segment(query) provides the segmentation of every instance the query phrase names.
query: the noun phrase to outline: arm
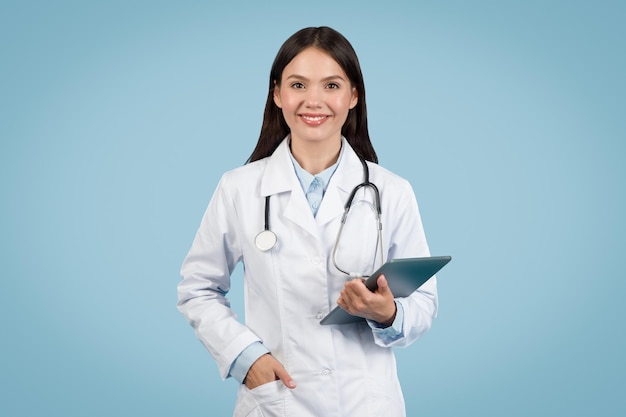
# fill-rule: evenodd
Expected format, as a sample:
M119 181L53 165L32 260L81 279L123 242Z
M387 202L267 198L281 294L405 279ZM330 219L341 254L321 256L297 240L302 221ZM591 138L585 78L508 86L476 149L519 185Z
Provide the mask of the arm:
M222 378L228 377L231 365L244 349L260 339L245 326L239 322L226 297L227 293L230 289L230 275L242 256L237 230L237 211L229 195L223 178L215 192L202 219L201 224L181 269L182 280L178 286L178 308L184 315L195 331L196 335L208 350L215 360Z
M378 290L372 292L365 287L363 280L358 278L347 282L337 301L338 305L354 315L366 318L372 330L375 343L381 346L407 346L428 330L437 311L437 299L436 278L432 278L409 296L394 299L383 276L378 278ZM380 198L385 204L382 209L383 221L384 241L388 242L387 259L415 257L425 257L430 255L426 241L415 196L409 183L403 179L393 184L389 184L391 191Z
M408 346L430 328L437 311L437 297L436 278L432 278L409 296L394 299L383 277L379 277L378 288L374 293L368 290L360 278L347 282L336 303L352 314L366 318L372 330L375 343L381 346ZM384 240L387 245L387 259L430 256L415 196L409 183L397 177L380 190L387 190L386 195L381 195ZM397 311L401 312L399 318Z
M426 257L430 255L416 199L409 182L403 181L400 192L396 191L398 197L394 207L387 207L387 211L391 210L396 214L393 221L388 221L389 227L389 240L388 259L414 257ZM395 299L401 304L404 314L404 322L402 328L403 336L389 343L387 343L374 333L376 343L382 346L393 346L404 347L409 345L430 329L433 320L437 315L438 302L436 278L434 276L409 296Z

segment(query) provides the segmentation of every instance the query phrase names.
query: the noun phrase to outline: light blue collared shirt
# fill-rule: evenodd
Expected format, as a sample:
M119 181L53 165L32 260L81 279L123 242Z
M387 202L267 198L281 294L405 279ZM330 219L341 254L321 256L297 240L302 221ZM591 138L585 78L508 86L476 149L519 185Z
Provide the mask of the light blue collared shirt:
M315 218L317 213L325 192L326 192L330 180L336 169L343 154L343 146L336 163L314 176L310 173L301 167L290 151L289 154L297 176Z

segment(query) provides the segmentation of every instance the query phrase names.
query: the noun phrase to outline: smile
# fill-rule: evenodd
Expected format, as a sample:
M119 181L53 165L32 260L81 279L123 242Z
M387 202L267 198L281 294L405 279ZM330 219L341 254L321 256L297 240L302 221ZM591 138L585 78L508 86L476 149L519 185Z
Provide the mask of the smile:
M306 124L315 126L321 124L331 117L327 115L311 115L299 114L300 117Z

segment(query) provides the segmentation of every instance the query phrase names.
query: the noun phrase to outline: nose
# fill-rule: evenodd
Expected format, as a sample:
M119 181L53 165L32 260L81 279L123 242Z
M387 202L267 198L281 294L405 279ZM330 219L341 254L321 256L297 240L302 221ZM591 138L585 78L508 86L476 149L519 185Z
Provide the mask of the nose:
M314 88L310 88L307 92L306 101L306 105L309 107L319 107L320 105L321 97L321 93L319 88L317 87L312 87Z

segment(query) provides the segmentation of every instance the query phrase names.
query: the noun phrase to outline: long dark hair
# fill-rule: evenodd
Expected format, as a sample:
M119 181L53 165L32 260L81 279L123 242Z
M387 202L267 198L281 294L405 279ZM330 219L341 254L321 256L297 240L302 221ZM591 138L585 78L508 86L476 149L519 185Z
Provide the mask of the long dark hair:
M280 86L283 70L301 51L309 47L314 47L327 53L341 66L358 94L358 100L356 106L349 111L346 121L342 127L342 134L355 151L361 158L377 163L378 159L370 140L367 124L367 117L364 82L358 58L352 46L344 36L332 28L326 27L308 27L300 30L291 36L280 48L271 68L269 82L269 88L259 140L247 162L252 162L270 156L290 131L281 111L275 103L273 98L275 85Z

